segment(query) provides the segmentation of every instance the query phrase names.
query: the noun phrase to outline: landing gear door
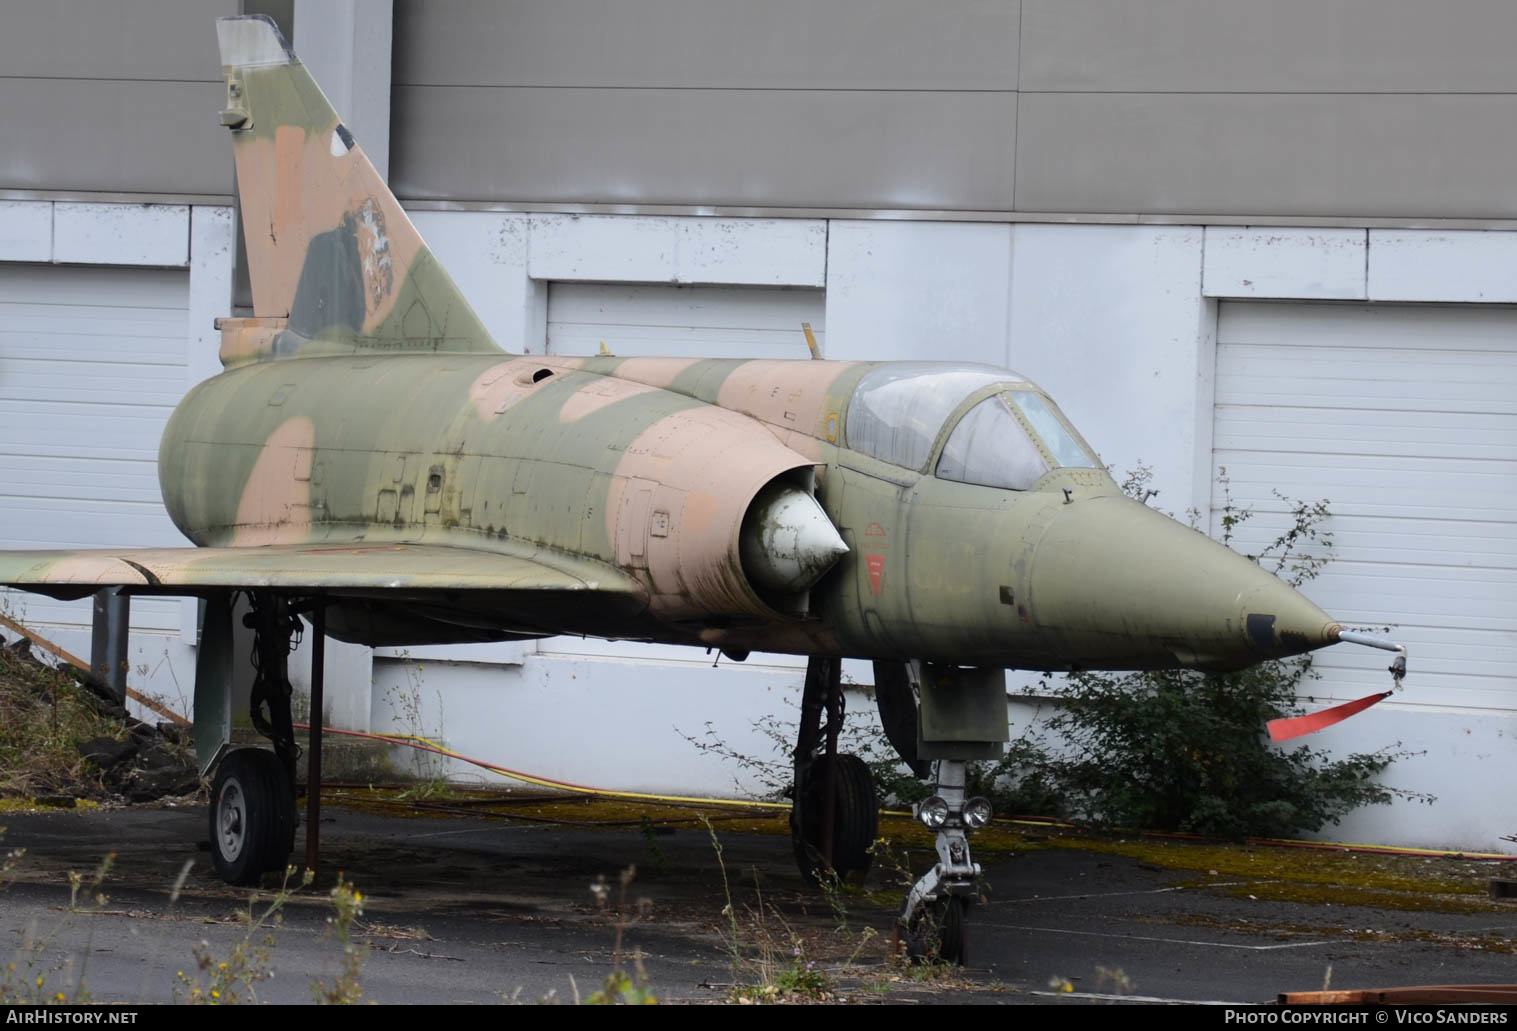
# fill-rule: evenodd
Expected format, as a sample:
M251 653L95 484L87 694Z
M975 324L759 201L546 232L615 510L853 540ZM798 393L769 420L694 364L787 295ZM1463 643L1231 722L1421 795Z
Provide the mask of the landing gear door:
M230 741L232 705L230 687L233 667L232 608L230 592L222 592L205 599L200 606L200 631L197 651L193 711L193 737L201 777L211 770Z

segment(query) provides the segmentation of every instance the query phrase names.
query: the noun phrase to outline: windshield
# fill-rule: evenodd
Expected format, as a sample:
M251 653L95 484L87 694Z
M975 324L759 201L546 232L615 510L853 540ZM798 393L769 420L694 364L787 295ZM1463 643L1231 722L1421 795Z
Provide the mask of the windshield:
M1034 431L1041 439L1057 464L1064 467L1100 468L1100 464L1096 461L1083 443L1079 441L1051 401L1031 391L1014 390L1007 393Z
M1048 472L1049 467L1022 426L1011 413L1001 395L986 399L967 412L948 438L937 466L936 474L942 479L1014 490L1026 490Z
M1051 402L1033 391L1014 389L989 397L972 407L948 436L936 468L936 476L946 480L1014 490L1027 490L1053 467L1100 468L1086 447L1073 433Z
M850 447L881 460L912 469L921 469L930 457L933 445L947 418L961 402L976 391L996 383L1024 385L1013 372L987 365L946 365L928 362L900 362L884 365L862 376L847 409L847 442Z

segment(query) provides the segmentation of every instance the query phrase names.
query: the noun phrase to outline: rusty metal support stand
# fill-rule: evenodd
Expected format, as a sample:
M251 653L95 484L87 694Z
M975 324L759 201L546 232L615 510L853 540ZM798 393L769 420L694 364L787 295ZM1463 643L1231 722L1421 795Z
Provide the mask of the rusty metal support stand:
M104 588L96 592L93 599L92 645L90 671L94 678L111 693L117 702L124 705L127 698L126 676L129 663L128 654L130 614L130 597L118 586Z
M311 665L311 712L309 721L305 867L312 872L317 870L319 857L320 805L322 774L322 746L324 695L325 606L320 599L312 614L313 637Z

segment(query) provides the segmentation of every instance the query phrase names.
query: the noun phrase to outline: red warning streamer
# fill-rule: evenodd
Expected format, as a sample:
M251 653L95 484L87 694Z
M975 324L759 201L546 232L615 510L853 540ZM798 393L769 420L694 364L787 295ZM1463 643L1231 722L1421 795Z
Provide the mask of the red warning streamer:
M1270 721L1267 725L1271 739L1278 742L1288 740L1318 731L1342 721L1391 696L1392 692L1384 692L1371 695L1310 714Z

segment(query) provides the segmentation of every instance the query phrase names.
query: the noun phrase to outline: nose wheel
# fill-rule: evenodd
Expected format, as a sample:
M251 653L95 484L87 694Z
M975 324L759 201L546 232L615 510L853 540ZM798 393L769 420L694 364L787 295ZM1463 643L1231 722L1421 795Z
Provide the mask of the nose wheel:
M971 897L964 895L954 895L920 907L902 936L907 958L914 964L942 963L954 965L967 965L969 958L969 915L974 903Z

